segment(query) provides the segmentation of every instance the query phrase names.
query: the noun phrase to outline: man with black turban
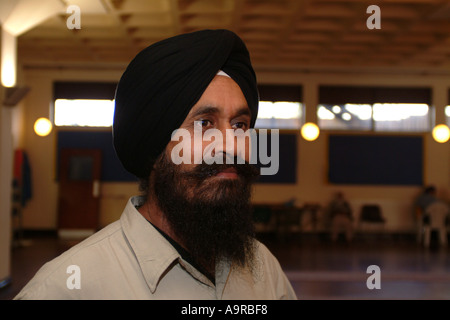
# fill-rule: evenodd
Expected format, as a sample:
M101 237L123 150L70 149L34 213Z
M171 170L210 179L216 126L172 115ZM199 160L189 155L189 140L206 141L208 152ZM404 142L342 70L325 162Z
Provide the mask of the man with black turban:
M247 132L254 126L258 108L258 94L255 75L246 46L236 34L227 30L204 30L172 37L154 44L140 52L131 62L120 79L116 93L113 137L115 150L124 168L139 178L142 194L129 200L120 219L101 230L44 266L16 298L21 299L295 299L296 295L276 259L265 246L255 239L250 204L251 184L257 176L257 171L249 162L249 155L230 142L203 138L211 131L236 141L235 132ZM204 135L200 142L195 139L196 134ZM195 158L199 150L202 157L199 162ZM208 161L209 156L223 161ZM243 149L250 149L248 139Z

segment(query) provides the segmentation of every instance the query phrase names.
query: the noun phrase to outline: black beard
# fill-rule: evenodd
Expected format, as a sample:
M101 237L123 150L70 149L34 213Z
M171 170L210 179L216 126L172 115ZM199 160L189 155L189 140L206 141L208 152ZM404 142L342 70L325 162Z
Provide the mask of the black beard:
M244 267L253 265L254 227L250 200L251 196L251 185L258 175L257 169L249 164L237 164L237 160L232 164L198 164L191 170L183 171L181 166L174 164L163 154L154 167L153 191L157 201L173 231L190 254L194 261L207 268L213 268L215 261L224 260L230 262L234 266ZM212 176L231 166L238 174L238 179L220 179Z

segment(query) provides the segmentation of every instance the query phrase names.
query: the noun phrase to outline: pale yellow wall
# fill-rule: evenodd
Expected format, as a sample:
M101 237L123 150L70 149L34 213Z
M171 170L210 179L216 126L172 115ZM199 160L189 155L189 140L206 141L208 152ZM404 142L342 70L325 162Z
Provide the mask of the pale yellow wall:
M10 276L10 256L11 230L11 194L12 168L13 160L11 151L12 149L12 142L11 119L12 109L4 107L0 104L0 176L1 176L0 183L0 282ZM0 92L0 98L2 98L2 94Z
M119 218L127 202L131 196L139 194L138 187L136 183L115 183L109 182L107 183L102 183L101 192L100 215L100 225L105 226Z
M326 174L327 170L326 155L326 133L322 132L318 140L311 143L298 138L298 158L297 183L292 185L256 185L254 191L254 202L282 202L295 197L299 205L309 202L327 203L336 190L343 190L351 202L356 214L362 203L369 202L380 203L387 219L387 229L401 231L414 229L414 222L411 205L413 199L420 191L420 187L382 186L334 186L327 183ZM38 229L52 229L56 227L57 211L57 184L55 180L56 138L55 130L50 136L43 138L36 136L32 129L34 121L41 116L49 117L52 95L52 80L84 80L88 81L111 80L118 80L123 70L118 69L113 71L97 70L58 71L52 70L25 70L26 82L32 89L27 97L24 108L24 123L26 127L23 142L24 147L29 153L33 174L34 196L25 210L24 215L25 228ZM444 107L447 100L446 91L450 86L450 81L447 77L409 74L401 75L373 74L367 75L327 73L319 74L288 71L279 72L267 71L257 71L259 83L272 83L301 84L304 89L303 96L306 109L306 120L315 121L319 84L377 85L428 86L436 89L432 97L437 103L436 107L438 122L444 120ZM433 141L429 134L425 134L425 182L435 184L446 199L450 199L450 143L440 144ZM103 183L101 190L101 204L100 221L102 226L117 219L129 197L137 193L137 185L133 183Z
M12 219L12 212L11 207L12 201L12 190L11 186L13 175L13 163L14 149L20 147L23 140L23 114L24 102L19 102L15 107L7 106L3 106L3 99L5 92L3 87L0 87L0 282L10 276L10 254L13 229L17 224L17 219ZM20 68L17 69L17 85L22 87L23 83L22 73Z
M13 177L13 150L20 147L22 126L21 118L22 114L23 103L20 103L13 107L5 107L0 104L0 194L0 281L4 280L9 275L10 265L10 248L13 230L18 226L18 218L12 218L11 202L12 192L11 184ZM0 93L0 102L2 96Z

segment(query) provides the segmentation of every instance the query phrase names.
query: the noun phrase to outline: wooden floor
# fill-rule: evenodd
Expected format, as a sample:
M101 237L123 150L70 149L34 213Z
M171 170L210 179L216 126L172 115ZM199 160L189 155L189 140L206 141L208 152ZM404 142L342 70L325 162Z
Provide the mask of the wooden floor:
M396 300L450 300L450 249L437 245L437 240L427 249L418 243L414 237L383 237L371 235L358 237L351 243L340 242L332 243L328 240L311 237L304 239L286 239L285 242L269 240L266 244L278 258L293 286L299 299L318 300L328 300L335 299L348 300L352 299L373 300L379 299ZM374 288L376 273L380 275L379 279L380 289ZM374 273L370 266L378 267L379 272Z
M270 235L259 235L260 240L267 245L278 259L295 289L299 299L318 300L343 299L404 299L409 300L450 299L450 249L441 247L435 243L427 250L416 242L414 238L367 236L356 237L352 243L341 241L332 244L326 236L297 234L281 237ZM0 290L0 300L11 300L44 263L63 252L76 243L51 237L38 237L24 239L20 245L12 249L12 281L10 285ZM379 279L380 288L369 289L367 283L374 285L376 273L367 270L369 266L377 266L379 270Z

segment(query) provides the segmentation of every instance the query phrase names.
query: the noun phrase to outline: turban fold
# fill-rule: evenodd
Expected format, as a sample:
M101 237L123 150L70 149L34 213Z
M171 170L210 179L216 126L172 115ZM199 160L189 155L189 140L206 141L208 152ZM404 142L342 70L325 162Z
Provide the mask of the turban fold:
M125 169L140 178L147 178L154 162L170 141L172 132L180 127L190 110L196 103L219 70L223 70L228 75L238 84L245 97L251 112L251 126L253 127L256 120L258 108L258 93L255 73L252 67L248 51L242 40L234 33L228 30L204 30L178 35L158 42L141 51L130 63L121 77L116 90L113 130L113 140L116 153Z

